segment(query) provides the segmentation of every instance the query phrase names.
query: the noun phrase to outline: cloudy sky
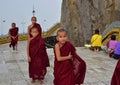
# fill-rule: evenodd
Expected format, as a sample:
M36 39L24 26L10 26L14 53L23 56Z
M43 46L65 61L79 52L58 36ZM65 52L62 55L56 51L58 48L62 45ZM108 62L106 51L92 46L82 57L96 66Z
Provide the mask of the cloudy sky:
M3 34L7 34L8 31L12 22L15 22L18 27L19 27L20 31L20 33L22 33L27 31L27 27L30 23L31 24L30 20L33 15L32 13L33 7L34 5L35 13L36 18L37 16L38 23L40 23L44 32L45 31L47 30L55 24L59 22L60 22L61 12L61 6L62 0L0 0L0 35L1 33Z

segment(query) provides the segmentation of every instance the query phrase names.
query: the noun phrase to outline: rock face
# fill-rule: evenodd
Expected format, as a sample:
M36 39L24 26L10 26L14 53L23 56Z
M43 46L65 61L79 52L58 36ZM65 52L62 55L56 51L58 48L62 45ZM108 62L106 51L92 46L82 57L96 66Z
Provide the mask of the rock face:
M115 20L119 20L120 22L120 0L115 0L115 5L116 3L115 10Z
M99 29L101 34L104 30L106 25L108 25L112 22L118 20L120 20L120 0L63 0L62 5L61 22L63 28L67 29L69 37L69 39L74 45L79 46L83 46L87 41L88 43L91 37L94 32L95 29Z

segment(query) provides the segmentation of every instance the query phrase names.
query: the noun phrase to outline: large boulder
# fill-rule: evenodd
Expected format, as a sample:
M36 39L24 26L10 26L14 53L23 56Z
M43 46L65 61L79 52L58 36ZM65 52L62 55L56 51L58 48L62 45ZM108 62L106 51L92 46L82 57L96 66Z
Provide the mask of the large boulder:
M69 37L69 40L76 46L83 46L84 44L89 42L91 37L94 32L95 29L99 29L101 34L104 30L106 25L108 25L114 21L119 20L120 20L120 0L63 0L62 5L61 22L61 24L63 28L67 29Z

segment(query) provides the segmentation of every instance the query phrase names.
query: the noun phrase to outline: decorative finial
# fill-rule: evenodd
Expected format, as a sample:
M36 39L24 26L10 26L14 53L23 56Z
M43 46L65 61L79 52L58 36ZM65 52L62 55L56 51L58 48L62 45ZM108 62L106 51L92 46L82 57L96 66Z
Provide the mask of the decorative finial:
M35 16L34 4L33 6L33 12L32 10L33 16Z

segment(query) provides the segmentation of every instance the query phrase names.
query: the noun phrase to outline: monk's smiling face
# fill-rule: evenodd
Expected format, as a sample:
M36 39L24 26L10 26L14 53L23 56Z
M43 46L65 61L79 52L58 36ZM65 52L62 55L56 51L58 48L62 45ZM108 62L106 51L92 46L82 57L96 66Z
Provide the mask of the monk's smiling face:
M37 36L39 32L38 32L37 28L32 28L31 30L31 34L34 38L35 37Z
M67 40L67 33L64 31L60 32L58 32L57 36L57 40L62 44L64 44Z

